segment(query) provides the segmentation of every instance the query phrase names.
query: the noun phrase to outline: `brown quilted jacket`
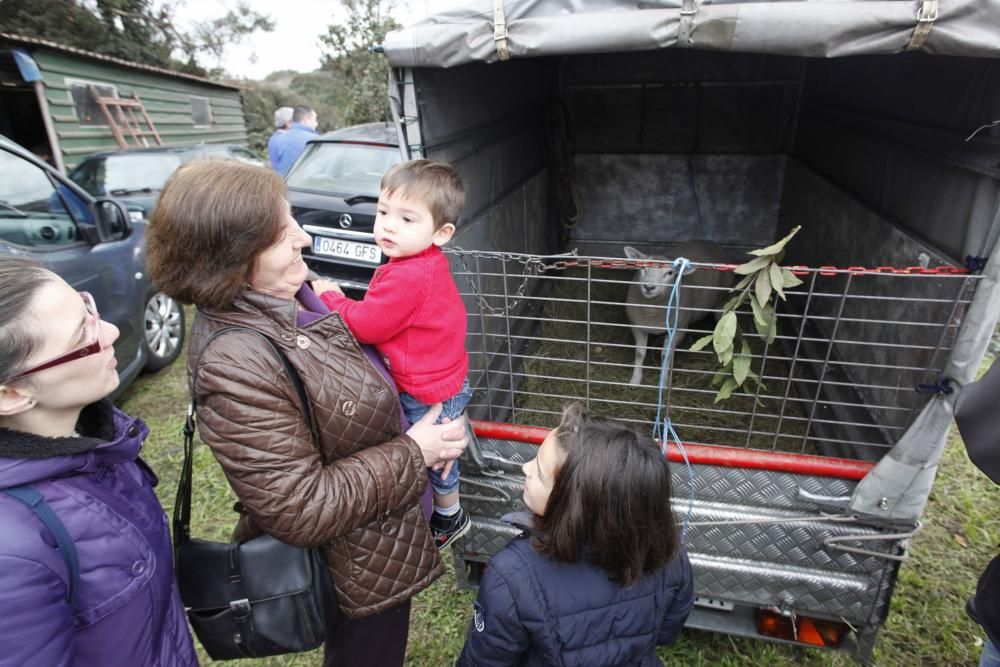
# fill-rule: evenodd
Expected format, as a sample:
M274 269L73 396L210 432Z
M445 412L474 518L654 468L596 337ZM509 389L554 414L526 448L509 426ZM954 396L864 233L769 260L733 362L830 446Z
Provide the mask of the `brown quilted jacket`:
M228 310L199 310L192 325L188 366L189 375L197 372L196 392L199 433L214 453L246 512L237 525L235 539L246 539L264 531L289 544L307 547L324 546L341 610L349 617L367 616L395 606L425 588L444 571L422 511L421 500L428 478L417 443L400 431L399 399L383 376L371 364L337 314L330 314L302 328L296 325L297 303L249 291ZM252 332L230 331L215 337L197 360L207 337L215 330L234 325L250 328L267 335L279 345L301 377L318 431L317 443L299 408L299 397L281 362L267 342Z

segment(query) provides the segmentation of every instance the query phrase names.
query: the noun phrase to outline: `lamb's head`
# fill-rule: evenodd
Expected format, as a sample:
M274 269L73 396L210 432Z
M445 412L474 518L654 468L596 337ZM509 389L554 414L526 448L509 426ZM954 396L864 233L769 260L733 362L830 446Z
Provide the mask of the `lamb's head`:
M673 285L675 278L675 268L669 263L655 266L645 266L639 269L636 279L640 286L640 292L644 298L653 299L665 293ZM666 261L663 257L647 255L632 247L626 246L623 250L629 259L638 260L655 260ZM688 267L684 275L690 274L695 269Z

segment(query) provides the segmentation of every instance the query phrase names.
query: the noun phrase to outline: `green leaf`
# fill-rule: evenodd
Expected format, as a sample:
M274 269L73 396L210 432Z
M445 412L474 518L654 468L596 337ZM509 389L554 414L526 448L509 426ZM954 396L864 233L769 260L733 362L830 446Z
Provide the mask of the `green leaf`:
M773 306L768 313L769 323L767 330L766 343L767 345L771 345L775 341L777 332L777 324L773 309Z
M776 263L771 263L769 270L769 275L771 284L782 300L785 300L785 296L783 290L783 275L780 267Z
M732 348L737 326L737 317L735 312L730 311L722 316L716 325L713 334L713 347L721 361L723 351Z
M762 326L767 326L768 320L764 313L764 311L761 307L755 296L751 295L750 299L755 323L758 325L758 329Z
M754 318L754 323L758 333L763 340L768 344L774 341L776 327L772 326L774 317L774 308L769 304L761 309L761 319Z
M771 261L771 257L766 256L764 257L758 257L748 262L738 266L734 269L734 273L741 275L747 275L766 268Z
M783 251L784 247L788 242L801 228L801 226L796 226L789 234L779 241L774 244L761 249L750 251L750 254L760 257L775 255Z
M783 287L786 289L798 286L803 284L803 281L798 278L791 270L786 268L782 270L782 279Z
M713 376L711 383L712 386L719 386L722 381L729 373L724 369L719 369Z
M746 293L744 292L726 301L722 308L724 313L738 309L742 304L746 297Z
M752 359L751 350L747 342L744 340L741 345L741 352L733 357L733 374L737 384L742 386L750 371L750 367Z
M758 302L762 305L767 303L770 297L772 289L769 271L762 271L757 274L755 286L755 291Z
M734 291L741 290L745 288L754 280L755 276L751 274L746 276L739 281L730 291Z
M709 334L699 339L693 344L689 347L689 351L699 351L705 348L713 339L713 335Z
M718 353L719 357L720 363L726 366L730 365L732 363L734 354L734 350L732 346Z
M720 388L714 402L717 403L722 400L726 400L730 398L732 394L738 385L734 379L731 377L726 380Z

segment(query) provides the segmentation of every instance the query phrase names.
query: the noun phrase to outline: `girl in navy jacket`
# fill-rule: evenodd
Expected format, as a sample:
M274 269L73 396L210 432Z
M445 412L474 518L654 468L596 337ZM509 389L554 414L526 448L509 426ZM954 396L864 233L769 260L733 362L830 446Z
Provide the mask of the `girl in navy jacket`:
M565 409L560 426L548 433L535 459L525 464L524 503L534 516L524 513L504 517L525 531L492 559L483 576L459 667L560 665L565 667L660 666L654 646L674 642L693 604L692 571L686 553L679 547L677 529L670 506L670 474L667 462L655 442L612 420L588 416L577 403Z

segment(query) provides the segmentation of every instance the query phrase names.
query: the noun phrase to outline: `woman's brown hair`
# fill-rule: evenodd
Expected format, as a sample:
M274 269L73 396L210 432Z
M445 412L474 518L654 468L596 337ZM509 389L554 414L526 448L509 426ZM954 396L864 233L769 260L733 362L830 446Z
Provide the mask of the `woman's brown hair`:
M273 170L227 159L201 159L183 165L167 181L151 218L147 238L147 265L152 281L161 290L175 299L202 307L227 308L242 293L251 279L256 258L279 239L287 210L286 189L282 178Z
M585 558L607 571L611 579L625 586L663 567L673 559L679 547L678 532L670 504L671 484L669 465L655 442L614 420L589 416L579 404L572 404L565 410L556 434L558 445L567 456L556 474L544 515L536 518L537 534L533 543L536 550L566 563Z

